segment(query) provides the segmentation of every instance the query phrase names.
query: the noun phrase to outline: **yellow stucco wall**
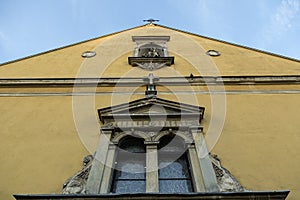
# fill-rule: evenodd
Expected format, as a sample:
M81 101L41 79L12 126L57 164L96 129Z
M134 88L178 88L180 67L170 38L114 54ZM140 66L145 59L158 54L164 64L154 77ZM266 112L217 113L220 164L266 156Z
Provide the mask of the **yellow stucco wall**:
M267 95L259 94L261 95L227 95L227 103L226 122L220 139L213 150L214 153L218 154L224 164L241 182L248 190L278 190L289 189L291 192L288 199L299 199L300 195L300 184L298 180L300 157L300 141L299 122L300 114L298 110L299 106L300 94L280 95L269 94Z
M96 109L105 107L144 97L143 92L144 88L134 89L140 94L128 95L115 94L111 97L112 87L97 88L98 95L94 96L83 96L73 97L65 94L72 92L73 88L28 88L20 88L0 87L0 94L0 137L2 142L0 146L0 199L13 199L11 195L15 193L60 193L62 185L65 180L81 169L82 158L95 150L98 142L99 126ZM85 42L18 61L0 65L0 78L64 78L87 77L139 77L148 75L149 71L144 71L138 68L133 68L127 64L127 57L131 55L134 44L131 40L132 35L171 35L171 40L168 44L171 54L175 56L175 65L152 73L159 76L187 76L191 73L198 75L298 75L300 68L299 62L237 46L157 26L143 26L133 29ZM237 91L225 95L226 119L222 133L215 146L211 146L212 152L218 155L222 162L242 183L248 190L274 190L291 189L289 200L300 198L299 181L297 177L299 173L300 155L299 111L300 103L299 85L243 85L241 86L225 86L226 91ZM207 94L197 94L196 98L201 106L206 107L205 116L203 123L206 134L210 125L211 117L218 118L218 114L212 115L212 109L211 97ZM188 91L181 87L173 87L167 88L158 87L159 97L179 101L178 97L167 91ZM86 59L81 58L81 53L87 50L95 50L98 55L94 58ZM208 56L204 53L211 48L220 51L223 55L213 58ZM188 94L177 94L187 103L194 103ZM188 88L201 92L208 91L206 87L199 86ZM285 94L266 94L272 90L283 91L293 91ZM133 88L121 88L121 91L129 91ZM250 91L262 91L261 94L254 94ZM81 91L89 91L91 88L81 88ZM44 97L35 93L45 93ZM248 91L248 93L237 93L240 91ZM25 97L19 96L24 93Z
M0 150L1 154L0 175L0 199L13 199L11 195L17 193L57 193L62 186L61 184L74 173L81 168L81 163L83 156L88 155L87 151L81 143L75 129L72 114L71 97L26 97L22 98L18 97L0 97L0 109L1 113L0 118L1 129L0 133L1 141Z
M1 142L0 150L1 154L0 177L1 199L11 199L12 193L60 193L63 182L82 168L82 157L91 153L85 148L85 144L91 142L90 137L97 141L99 131L92 133L86 132L86 138L80 139L74 123L72 105L72 97L55 96L57 97L0 97L1 113L0 117L1 131ZM226 119L223 131L217 143L212 149L212 153L217 154L225 167L230 170L247 189L256 191L265 190L276 190L291 189L290 199L296 199L300 196L298 176L300 170L298 166L300 162L300 138L298 129L300 114L297 109L300 105L300 96L296 94L275 95L271 94L257 94L255 95L226 95ZM203 124L207 133L211 115L211 104L209 95L198 95L197 97L200 105L206 108ZM100 108L108 106L111 102L110 98L100 95L95 97L95 107ZM159 97L170 99L177 99L172 95L160 95ZM87 113L81 120L89 119L91 115ZM131 97L135 99L142 97L141 95ZM120 96L121 99L128 96Z

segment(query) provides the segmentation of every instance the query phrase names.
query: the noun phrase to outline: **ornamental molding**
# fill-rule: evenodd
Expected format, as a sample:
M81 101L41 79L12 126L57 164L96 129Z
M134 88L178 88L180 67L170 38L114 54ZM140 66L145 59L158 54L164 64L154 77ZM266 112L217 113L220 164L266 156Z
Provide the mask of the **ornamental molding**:
M182 129L188 129L189 127L196 126L200 126L200 124L198 120L183 120L177 119L179 120L168 120L164 121L158 120L151 120L137 121L127 120L129 121L124 120L115 122L109 122L104 124L101 128L104 129L108 129L110 128L115 130L120 129L124 130L133 128L136 129L144 130L154 128L176 128L180 127Z
M217 155L214 155L210 154L210 158L212 162L213 167L215 172L218 184L219 187L221 192L242 192L246 191L246 190L234 176L230 173L231 172L221 165L221 162Z
M94 158L92 155L87 155L89 156L85 156L83 160L83 168L78 172L70 178L63 184L62 193L63 194L85 194L86 192L86 186L88 177L92 166L92 162Z
M176 135L182 138L185 142L185 143L189 144L193 143L193 139L191 134L190 131L178 131L170 129L171 130L160 131L154 132L156 131L139 131L135 130L120 132L115 132L112 134L111 141L114 144L118 144L120 140L128 136L131 136L140 138L144 139L146 145L147 143L150 144L156 143L157 144L158 144L161 138L168 135Z

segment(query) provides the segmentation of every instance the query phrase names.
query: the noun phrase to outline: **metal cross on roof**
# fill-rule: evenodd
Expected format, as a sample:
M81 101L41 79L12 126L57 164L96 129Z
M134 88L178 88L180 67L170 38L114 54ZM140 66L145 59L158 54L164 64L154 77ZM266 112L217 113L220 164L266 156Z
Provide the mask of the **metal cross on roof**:
M143 20L145 22L149 22L147 23L153 24L153 22L157 22L161 20L158 20L150 18L151 19Z

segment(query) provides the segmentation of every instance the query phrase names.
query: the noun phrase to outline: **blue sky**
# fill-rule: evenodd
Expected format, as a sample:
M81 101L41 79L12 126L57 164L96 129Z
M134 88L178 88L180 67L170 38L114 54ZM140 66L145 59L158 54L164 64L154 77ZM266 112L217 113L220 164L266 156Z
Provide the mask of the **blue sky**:
M141 20L149 18L160 19L159 24L234 43L297 59L300 59L300 0L146 0L53 0L0 0L0 63L6 62L67 45L114 32L144 24Z

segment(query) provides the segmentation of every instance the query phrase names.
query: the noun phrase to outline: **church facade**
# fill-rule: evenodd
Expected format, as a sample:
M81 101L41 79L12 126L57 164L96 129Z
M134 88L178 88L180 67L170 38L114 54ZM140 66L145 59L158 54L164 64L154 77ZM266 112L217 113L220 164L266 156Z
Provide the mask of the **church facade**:
M300 137L298 132L299 106L300 61L159 25L151 22L145 25L115 33L0 65L0 101L2 114L0 120L2 127L0 199L182 199L297 199L300 195L300 187L298 179L300 159Z

